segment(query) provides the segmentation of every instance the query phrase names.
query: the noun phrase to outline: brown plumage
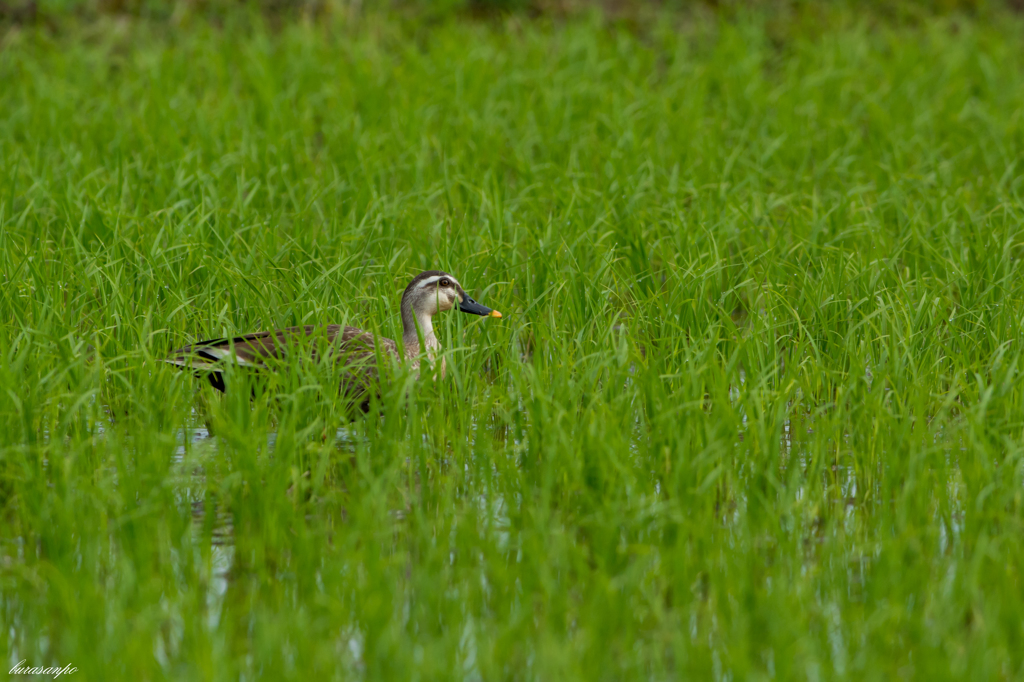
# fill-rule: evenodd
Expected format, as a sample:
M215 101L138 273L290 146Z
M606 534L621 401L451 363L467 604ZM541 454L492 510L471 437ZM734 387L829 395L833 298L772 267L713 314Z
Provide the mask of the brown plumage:
M378 355L409 361L413 369L418 369L421 357L419 340L422 336L426 355L433 359L440 347L433 330L431 318L436 314L458 306L461 311L477 315L501 317L500 313L477 303L466 294L454 277L441 271L426 271L415 277L404 291L401 306L404 359L395 340L379 337L358 328L338 325L313 326L309 325L254 333L230 338L201 341L177 350L166 362L191 370L199 377L206 377L214 388L225 392L224 363L233 362L240 366L263 370L289 358L290 353L301 350L314 360L332 358L342 371L339 390L354 398L366 397L362 402L364 409L369 405L367 392L377 376L376 360ZM443 376L444 362L442 357L441 370Z

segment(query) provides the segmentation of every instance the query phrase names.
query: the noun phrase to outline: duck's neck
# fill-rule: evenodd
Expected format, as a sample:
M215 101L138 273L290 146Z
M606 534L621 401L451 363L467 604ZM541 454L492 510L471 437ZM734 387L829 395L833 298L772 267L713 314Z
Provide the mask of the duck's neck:
M410 308L403 306L402 311L403 333L403 342L407 354L413 355L418 354L420 348L419 343L419 335L423 337L424 346L428 354L432 358L435 351L439 346L432 324L432 319L431 315L424 313L417 314ZM417 325L419 329L419 334L417 332Z
M420 353L421 349L419 341L420 335L422 335L425 353L432 364L435 359L440 346L433 329L431 315L424 313L415 314L412 309L402 306L403 334L403 344L405 348L406 358L410 360L412 368L418 372L420 365ZM442 355L440 362L440 375L443 379L445 375L445 360ZM417 334L417 325L419 330Z

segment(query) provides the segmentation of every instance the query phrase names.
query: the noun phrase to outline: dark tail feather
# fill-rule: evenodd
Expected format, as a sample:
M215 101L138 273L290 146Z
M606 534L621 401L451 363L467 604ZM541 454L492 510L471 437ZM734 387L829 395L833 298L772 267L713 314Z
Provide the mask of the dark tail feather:
M195 375L198 378L206 377L213 388L223 393L226 393L226 386L222 372L216 371L209 371L207 372L196 372Z
M193 375L199 379L207 379L213 388L222 392L226 391L223 373L214 363L218 358L207 356L200 352L199 357L180 355L162 361L184 369L191 370Z

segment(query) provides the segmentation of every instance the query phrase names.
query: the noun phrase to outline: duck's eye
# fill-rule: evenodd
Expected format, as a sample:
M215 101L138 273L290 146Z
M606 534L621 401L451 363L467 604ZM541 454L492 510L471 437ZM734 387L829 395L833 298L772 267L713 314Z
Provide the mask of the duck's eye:
M439 283L441 287L449 287L451 283L450 284L450 280L446 279L441 279Z

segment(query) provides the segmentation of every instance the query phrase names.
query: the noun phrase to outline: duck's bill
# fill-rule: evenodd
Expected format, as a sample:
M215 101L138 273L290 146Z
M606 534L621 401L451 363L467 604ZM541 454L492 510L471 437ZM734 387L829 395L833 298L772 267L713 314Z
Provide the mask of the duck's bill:
M482 316L501 317L501 313L478 303L472 299L467 294L459 304L459 309L463 312Z

